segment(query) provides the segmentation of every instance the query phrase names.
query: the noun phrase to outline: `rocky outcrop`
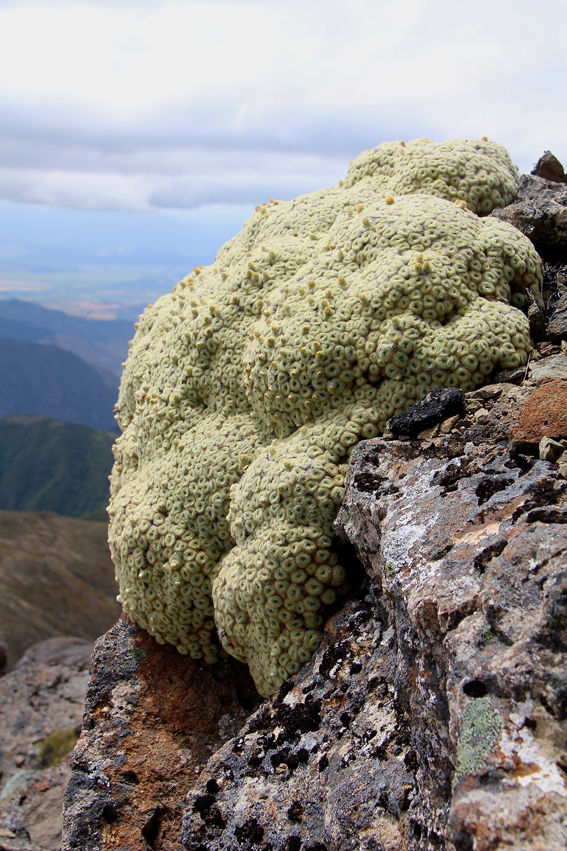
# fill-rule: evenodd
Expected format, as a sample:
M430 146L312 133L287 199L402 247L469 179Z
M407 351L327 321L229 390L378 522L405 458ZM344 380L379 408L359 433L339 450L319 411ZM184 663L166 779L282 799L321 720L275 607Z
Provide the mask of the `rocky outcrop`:
M509 206L494 211L491 215L516 227L530 239L543 259L544 273L543 295L545 306L545 314L540 313L537 305L533 304L528 311L533 339L537 341L545 339L555 341L567 338L567 190L565 173L561 164L550 152L546 152L539 160L531 175L523 175L520 180L518 198Z
M56 638L31 647L22 658L14 670L0 680L0 850L5 851L57 851L61 846L62 812L63 793L70 776L68 754L78 739L87 682L89 678L88 666L93 644L77 638Z
M482 402L472 427L424 441L371 440L357 449L347 479L347 494L337 521L343 537L356 546L370 579L331 623L316 658L206 766L185 818L182 840L185 848L239 848L253 836L272 848L313 847L316 843L330 849L362 848L408 849L459 848L563 848L567 842L567 805L565 732L566 650L563 620L567 603L567 532L562 522L564 485L554 464L510 453L506 441L531 390L501 386L469 396L469 402ZM213 780L219 791L206 795Z
M456 851L559 851L567 846L567 402L567 357L558 345L544 341L527 366L499 377L498 382L468 394L456 408L412 420L406 437L393 433L359 444L351 458L344 500L336 521L342 563L349 562L355 582L350 598L328 620L321 646L313 658L268 701L260 702L244 669L229 658L210 668L182 657L124 620L96 644L82 736L72 757L73 775L66 794L64 848L175 851Z
M534 244L544 259L554 259L564 250L567 243L567 188L564 183L555 182L536 175L523 175L520 180L518 199L506 207L493 211L492 216L512 224L524 233Z
M567 841L566 751L564 742L567 675L563 620L567 603L567 533L563 524L565 485L555 464L514 451L509 442L538 390L512 388L508 385L486 388L468 398L483 404L473 415L477 423L459 436L441 435L426 444L373 441L357 453L350 469L348 495L339 520L343 533L355 546L384 592L384 605L390 608L397 641L396 686L411 721L411 743L417 755L416 792L407 813L418 829L419 844L406 835L407 847L433 847L429 810L434 789L453 788L448 798L445 837L459 848L539 847L562 848Z
M546 151L538 161L531 174L537 175L549 181L560 183L567 183L567 178L563 166L559 161L550 151Z
M537 398L543 393L565 410L567 381L548 378L561 354L534 362L534 376L522 385L496 384L467 395L465 411L444 421L419 439L375 439L359 445L351 461L346 494L337 522L343 541L354 548L365 569L365 579L347 604L330 619L318 654L268 702L247 718L254 701L250 684L244 700L237 687L246 673L230 659L217 668L204 668L153 642L143 631L123 621L97 645L83 734L73 757L74 774L67 793L66 849L100 849L116 844L123 849L302 849L431 849L564 848L567 841L567 749L567 641L564 630L567 601L567 484L563 477L563 463L539 459L542 428L546 422L562 454L567 424L555 420Z

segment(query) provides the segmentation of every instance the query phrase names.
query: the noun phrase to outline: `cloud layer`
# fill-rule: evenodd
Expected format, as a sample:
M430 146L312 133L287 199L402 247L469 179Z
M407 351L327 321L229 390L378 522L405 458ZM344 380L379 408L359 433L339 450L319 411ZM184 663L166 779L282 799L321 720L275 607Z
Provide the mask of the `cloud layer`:
M563 0L549 0L545 18L533 18L533 4L516 0L407 0L402 4L373 0L184 0L180 2L60 2L20 0L2 5L0 17L0 200L92 210L151 210L192 208L212 203L257 204L271 197L287 198L337 181L359 151L388 139L429 135L436 139L487 135L507 145L519 167L528 169L546 147L567 158L564 27L567 16Z

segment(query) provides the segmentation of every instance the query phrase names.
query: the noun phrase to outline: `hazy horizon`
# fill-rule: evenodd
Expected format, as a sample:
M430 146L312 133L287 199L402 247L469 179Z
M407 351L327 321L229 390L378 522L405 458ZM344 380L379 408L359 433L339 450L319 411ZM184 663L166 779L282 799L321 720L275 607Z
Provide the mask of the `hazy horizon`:
M522 172L529 171L546 148L567 162L566 59L562 44L567 12L561 0L549 0L545 16L534 15L532 4L510 0L466 0L458 5L446 0L408 0L403 4L362 0L59 0L3 0L0 11L0 297L20 297L75 311L131 312L168 290L196 264L211 262L222 243L235 234L256 205L272 197L284 200L337 182L360 151L386 141L427 136L435 140L488 137L505 145Z

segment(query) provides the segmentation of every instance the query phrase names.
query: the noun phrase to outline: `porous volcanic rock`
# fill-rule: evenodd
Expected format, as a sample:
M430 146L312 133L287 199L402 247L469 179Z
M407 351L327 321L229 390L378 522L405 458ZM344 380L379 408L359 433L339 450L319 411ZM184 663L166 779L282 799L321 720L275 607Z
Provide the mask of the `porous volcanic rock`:
M402 436L417 437L419 433L446 419L462 412L464 408L465 393L460 389L452 387L443 388L434 386L429 394L422 400L413 405L408 409L396 415L389 420L388 427L395 435Z
M366 578L342 609L331 618L316 657L251 716L234 691L232 660L210 669L198 667L124 621L98 645L83 734L74 756L74 775L67 794L66 849L141 848L233 851L380 849L423 851L427 849L563 849L567 840L566 734L567 728L567 640L564 627L567 604L567 486L557 465L519 451L513 432L537 388L535 383L491 385L467 395L465 412L431 440L373 440L360 444L352 458L337 529L365 565ZM219 678L225 677L225 708L218 704ZM218 728L221 715L229 738L224 744Z
M567 248L567 188L565 184L552 181L536 175L521 175L517 200L503 208L493 211L492 216L515 226L531 240L544 259L553 260L564 259Z

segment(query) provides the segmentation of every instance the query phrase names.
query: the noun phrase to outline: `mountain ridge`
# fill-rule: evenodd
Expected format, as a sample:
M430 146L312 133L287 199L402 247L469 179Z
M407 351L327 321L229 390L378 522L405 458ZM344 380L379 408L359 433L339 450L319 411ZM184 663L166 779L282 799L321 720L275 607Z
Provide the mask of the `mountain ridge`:
M14 665L28 647L43 640L60 636L75 636L92 640L109 628L120 614L120 607L116 601L117 588L104 525L47 512L0 511L0 581L3 589L0 604L0 638L7 646L10 666Z
M78 423L102 430L117 430L112 411L118 395L118 377L90 364L74 354L54 346L8 339L0 337L0 418L16 414L43 415L70 422Z
M44 307L36 303L17 299L0 299L0 337L22 341L54 345L62 349L73 353L92 365L107 370L120 377L122 364L128 354L128 342L135 330L132 323L122 319L108 320L91 319L69 315L61 311Z

